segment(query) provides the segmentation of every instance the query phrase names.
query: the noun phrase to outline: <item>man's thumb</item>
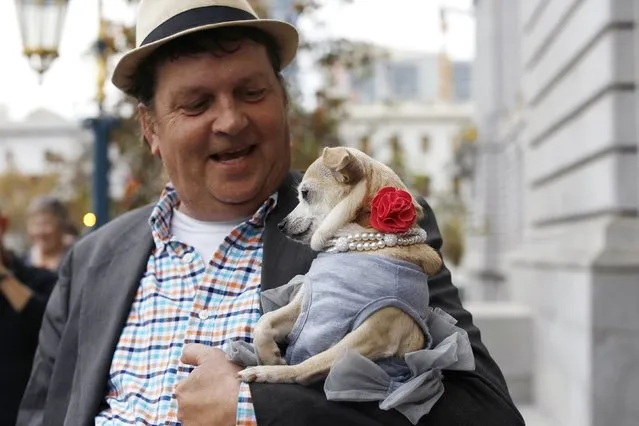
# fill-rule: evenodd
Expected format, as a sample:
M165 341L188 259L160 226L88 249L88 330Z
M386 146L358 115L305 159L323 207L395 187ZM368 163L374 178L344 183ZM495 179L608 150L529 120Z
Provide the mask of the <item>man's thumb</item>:
M194 344L185 345L181 358L181 362L185 364L193 366L197 366L201 364L210 352L212 348L202 344Z

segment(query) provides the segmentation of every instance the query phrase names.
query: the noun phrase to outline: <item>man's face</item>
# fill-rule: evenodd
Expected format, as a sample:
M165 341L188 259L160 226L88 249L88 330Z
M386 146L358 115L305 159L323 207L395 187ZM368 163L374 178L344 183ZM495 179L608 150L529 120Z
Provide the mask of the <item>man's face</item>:
M31 241L35 246L39 247L46 253L50 253L60 249L63 245L63 230L59 220L54 216L47 212L38 212L30 215L27 220L27 233Z
M201 220L222 220L250 214L279 186L288 171L290 163L290 148L285 93L270 65L265 47L246 39L235 53L218 56L206 53L192 56L185 56L165 63L157 69L157 83L153 112L141 107L141 119L146 138L154 155L160 156L179 195L184 212Z

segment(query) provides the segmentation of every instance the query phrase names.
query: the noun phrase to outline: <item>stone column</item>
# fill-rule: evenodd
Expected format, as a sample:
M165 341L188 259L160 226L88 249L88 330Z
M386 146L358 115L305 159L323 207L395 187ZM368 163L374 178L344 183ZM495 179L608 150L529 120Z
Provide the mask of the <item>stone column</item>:
M513 257L512 281L516 299L532 306L535 317L535 397L539 408L557 425L602 426L635 426L639 424L639 247L637 129L638 116L636 63L639 52L634 16L636 0L532 0L527 3L521 19L524 73L522 84L527 114L524 138L526 167L525 196L526 226L522 245Z

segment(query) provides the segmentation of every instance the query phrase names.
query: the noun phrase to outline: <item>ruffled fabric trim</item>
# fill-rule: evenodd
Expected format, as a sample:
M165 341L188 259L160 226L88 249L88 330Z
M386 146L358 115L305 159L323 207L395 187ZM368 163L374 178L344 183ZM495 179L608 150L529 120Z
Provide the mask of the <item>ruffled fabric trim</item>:
M467 333L457 326L454 318L438 308L431 308L426 322L433 337L433 344L431 348L408 353L403 359L385 359L374 362L354 351L348 351L334 363L325 382L324 389L328 400L341 401L379 401L379 408L385 410L396 409L415 424L428 413L443 394L444 388L442 370L471 371L475 369L474 357Z

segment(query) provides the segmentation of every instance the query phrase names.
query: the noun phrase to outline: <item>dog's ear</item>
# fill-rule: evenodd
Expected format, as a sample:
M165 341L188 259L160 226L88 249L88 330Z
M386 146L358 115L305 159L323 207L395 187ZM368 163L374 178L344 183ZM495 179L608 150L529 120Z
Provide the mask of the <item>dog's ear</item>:
M322 158L322 162L324 166L330 170L337 181L341 183L353 184L359 182L363 177L364 172L362 163L344 147L327 147L323 149Z

